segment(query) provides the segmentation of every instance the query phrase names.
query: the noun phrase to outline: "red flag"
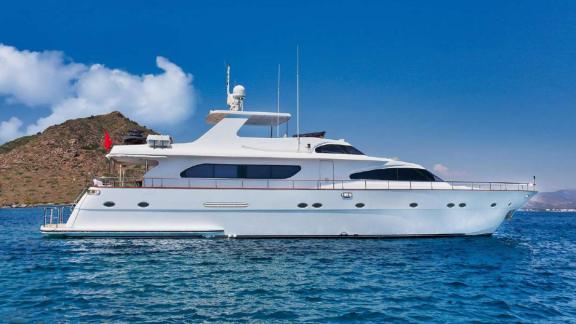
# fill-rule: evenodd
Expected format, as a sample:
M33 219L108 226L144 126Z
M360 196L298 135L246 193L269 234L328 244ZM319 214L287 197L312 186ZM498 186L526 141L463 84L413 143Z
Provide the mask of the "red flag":
M110 150L113 144L112 140L108 132L106 131L105 130L105 135L103 144L104 148L108 151Z

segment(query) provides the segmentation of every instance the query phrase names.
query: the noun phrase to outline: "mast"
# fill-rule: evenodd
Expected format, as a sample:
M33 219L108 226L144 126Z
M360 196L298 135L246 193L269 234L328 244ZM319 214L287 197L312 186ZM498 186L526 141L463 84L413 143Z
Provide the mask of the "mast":
M277 114L278 114L277 118L276 133L276 137L281 137L279 136L280 128L279 122L280 104L280 79L281 69L280 64L278 64L277 83Z
M230 93L230 64L227 64L226 69L226 89L227 97Z
M299 95L300 97L299 82L299 45L297 45L296 52L296 100L297 130L298 151L300 151L300 120L299 116L300 108L300 102Z
M239 84L234 87L230 93L230 66L231 65L227 64L226 75L226 84L227 100L227 104L231 111L243 111L243 102L245 98L245 88Z

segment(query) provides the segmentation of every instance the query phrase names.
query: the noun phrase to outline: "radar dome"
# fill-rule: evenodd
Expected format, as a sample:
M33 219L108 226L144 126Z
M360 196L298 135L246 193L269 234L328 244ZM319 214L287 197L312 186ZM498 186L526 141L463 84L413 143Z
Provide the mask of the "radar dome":
M245 90L244 86L240 85L235 85L232 92L234 96L239 96L244 97L245 95Z

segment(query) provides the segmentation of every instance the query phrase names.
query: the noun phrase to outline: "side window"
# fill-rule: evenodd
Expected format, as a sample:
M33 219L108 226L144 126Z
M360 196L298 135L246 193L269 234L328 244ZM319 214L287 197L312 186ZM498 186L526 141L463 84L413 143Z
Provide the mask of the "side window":
M355 148L351 146L347 145L327 144L328 145L324 145L317 147L316 146L315 152L318 153L344 154L363 155L364 155L362 152Z
M289 178L293 176L301 170L301 166L294 166L285 165L281 166L272 166L271 173L271 179L285 179Z
M361 172L350 175L351 179L374 180L385 180L396 181L398 177L397 172L398 168L389 168L387 169L379 169Z
M214 177L217 178L240 178L239 166L237 165L220 164L216 164L215 166L214 164Z
M285 165L246 165L224 164L201 164L189 168L181 172L180 175L183 178L232 178L255 179L286 179L291 177L298 173L301 169L301 166Z
M346 154L346 151L342 149L342 146L340 145L334 145L328 144L330 145L325 145L317 147L315 150L316 153L320 153L339 154Z
M351 174L350 179L373 180L405 181L414 181L435 182L437 181L442 182L443 180L430 172L424 169L408 168L389 168L385 169L379 169L367 171Z
M345 151L346 149L347 154L360 155L364 155L364 153L352 146L344 146Z
M246 165L245 168L245 178L252 179L269 179L271 174L271 166L267 165Z
M214 164L200 164L185 170L180 173L180 176L184 178L214 178Z
M430 180L425 174L418 172L419 170L415 169L405 168L399 168L398 171L398 180L401 181L433 181L433 179Z

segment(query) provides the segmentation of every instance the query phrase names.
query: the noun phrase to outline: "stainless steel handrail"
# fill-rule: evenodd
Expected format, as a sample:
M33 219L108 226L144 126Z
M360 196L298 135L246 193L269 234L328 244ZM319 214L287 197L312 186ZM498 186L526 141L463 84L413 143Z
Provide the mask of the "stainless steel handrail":
M229 179L199 178L167 178L148 177L135 179L100 178L100 184L93 187L137 188L201 188L224 189L306 189L329 190L356 190L360 189L367 190L456 190L491 191L536 191L535 183L495 182L457 181L431 182L421 181L357 180L318 180L258 179Z
M69 210L71 215L72 209L72 205L61 205L57 206L48 206L43 208L43 226L52 225L63 225L67 222L69 215L65 215L66 207Z

